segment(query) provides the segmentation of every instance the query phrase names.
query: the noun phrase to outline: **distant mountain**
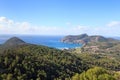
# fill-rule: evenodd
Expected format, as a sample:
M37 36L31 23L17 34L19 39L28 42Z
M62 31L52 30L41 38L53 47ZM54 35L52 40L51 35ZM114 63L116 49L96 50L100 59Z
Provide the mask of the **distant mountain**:
M119 41L111 38L106 38L102 36L97 35L89 36L86 34L82 34L80 35L71 35L67 36L60 40L65 43L81 43L85 44L83 43L96 42L110 42Z
M18 45L22 45L27 43L22 40L16 37L13 37L11 38L4 43L4 45L10 45L8 46Z
M0 45L0 50L8 49L12 48L16 48L21 46L28 45L28 43L24 42L24 41L16 37L11 37L13 38L8 39L5 43Z
M120 40L120 37L112 37L115 39Z

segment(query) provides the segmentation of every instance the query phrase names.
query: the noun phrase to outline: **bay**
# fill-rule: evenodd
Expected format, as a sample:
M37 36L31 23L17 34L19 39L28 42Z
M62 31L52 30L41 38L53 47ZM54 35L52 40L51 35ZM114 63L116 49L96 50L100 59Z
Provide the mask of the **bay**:
M7 40L12 37L14 37L14 36L19 38L28 43L40 45L42 45L46 46L60 49L64 48L68 49L66 48L73 48L80 47L83 45L81 44L69 44L61 42L60 39L61 39L65 36L50 36L36 35L0 35L0 44L2 44Z

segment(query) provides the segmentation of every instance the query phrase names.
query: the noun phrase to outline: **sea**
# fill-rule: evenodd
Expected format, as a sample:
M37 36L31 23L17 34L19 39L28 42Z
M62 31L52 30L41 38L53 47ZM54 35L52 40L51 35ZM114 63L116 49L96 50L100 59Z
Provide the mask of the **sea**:
M64 43L60 41L64 36L53 36L39 35L0 35L0 44L3 44L4 43L9 39L13 37L17 37L21 39L27 43L35 44L40 45L42 45L55 48L60 49L64 49L73 48L80 47L83 45L81 44L72 44Z

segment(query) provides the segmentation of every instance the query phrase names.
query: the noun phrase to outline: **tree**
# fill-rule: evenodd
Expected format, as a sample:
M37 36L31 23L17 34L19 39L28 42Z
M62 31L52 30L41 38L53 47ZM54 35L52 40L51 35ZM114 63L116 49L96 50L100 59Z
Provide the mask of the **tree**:
M111 72L103 68L99 67L95 67L93 68L92 68L88 70L87 71L80 74L76 74L76 75L72 77L72 80L118 80L116 79L115 79L113 73L115 72Z

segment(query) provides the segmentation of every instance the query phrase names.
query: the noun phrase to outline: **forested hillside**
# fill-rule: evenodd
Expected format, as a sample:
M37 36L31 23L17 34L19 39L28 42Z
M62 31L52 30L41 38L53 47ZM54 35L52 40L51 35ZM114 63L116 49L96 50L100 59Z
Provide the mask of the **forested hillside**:
M49 80L60 79L64 80L65 78L69 79L70 78L76 73L81 73L89 68L82 62L80 58L70 53L63 51L47 47L43 46L39 46L30 44L25 46L21 46L19 47L12 49L14 48L10 48L5 50L0 53L0 80Z
M75 80L118 80L120 79L119 75L120 76L118 72L120 71L120 63L119 54L118 57L115 53L114 55L109 54L109 55L94 53L88 53L80 48L67 50L61 50L48 47L44 46L30 44L23 41L18 38L15 37L8 40L3 44L0 47L0 80L72 80L70 79ZM98 66L100 67L95 67Z
M114 73L116 72L109 71L103 68L99 67L96 67L92 68L88 70L87 71L80 74L75 74L72 78L72 80L120 80L120 74L118 73Z

